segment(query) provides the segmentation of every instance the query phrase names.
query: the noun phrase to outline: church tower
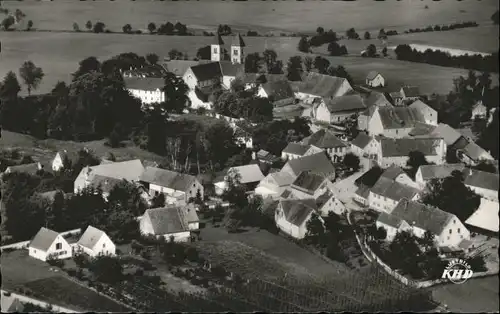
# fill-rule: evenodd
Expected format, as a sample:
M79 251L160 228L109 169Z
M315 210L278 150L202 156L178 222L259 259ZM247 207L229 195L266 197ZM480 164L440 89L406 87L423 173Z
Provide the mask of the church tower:
M231 46L231 60L233 64L239 64L243 63L244 58L244 54L243 49L246 46L240 34L238 34L234 36Z
M223 47L224 43L220 34L216 34L213 42L211 45L211 61L221 61L223 54Z

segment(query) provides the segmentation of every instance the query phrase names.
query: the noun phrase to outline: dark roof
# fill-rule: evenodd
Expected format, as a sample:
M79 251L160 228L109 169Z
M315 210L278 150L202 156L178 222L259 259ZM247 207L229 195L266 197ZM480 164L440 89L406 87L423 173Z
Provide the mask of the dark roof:
M335 173L335 169L333 165L324 152L319 153L303 157L291 160L287 163L296 175L300 174L303 171L310 171L327 176Z
M423 180L440 179L446 178L446 177L450 176L452 172L456 170L463 171L466 167L462 164L443 164L441 165L423 165L419 167Z
M8 170L9 168L11 173L16 172L25 173L29 174L34 175L40 170L40 164L37 162L33 163L25 164L14 166L10 166L9 165Z
M484 157L482 156L486 154L489 155L491 159L493 159L489 153L481 147L475 143L474 142L470 142L464 147L464 151L473 161L478 161Z
M313 145L320 148L326 149L330 148L343 147L347 147L347 145L335 136L334 133L329 130L325 129L321 129L310 136L304 139L303 142L308 145Z
M168 170L158 168L150 167L146 167L145 170L139 179L141 181L154 184L180 191L186 191L187 189L196 179L195 177L187 174L183 174Z
M395 165L392 165L384 171L381 176L382 176L391 180L395 180L400 174L405 173L404 170L399 167Z
M100 186L103 192L108 193L113 189L113 187L120 183L124 179L120 179L96 174L93 176L89 186L94 186L92 187L96 188Z
M404 93L405 97L416 97L420 96L420 92L418 87L414 86L404 86L402 89Z
M297 82L293 83L298 92L314 95L326 98L343 96L344 94L341 89L344 84L349 84L345 78L331 76L317 73L313 72L307 72L302 75L302 80Z
M339 112L348 111L361 110L366 109L363 98L359 95L347 95L343 96L324 99L325 103L327 107L330 112Z
M289 143L282 152L291 154L303 156L309 149L310 147L309 145L305 145L298 143Z
M379 112L384 129L412 128L419 122L421 123L425 123L425 119L421 112L417 108L401 107L379 107Z
M370 71L367 76L368 81L369 80L372 80L376 78L380 73L376 71Z
M384 106L388 106L392 107L392 104L391 104L383 93L372 91L369 95L365 100L365 104L369 107L375 105L382 107Z
M288 198L291 194L291 191L289 189L285 189L280 196L280 197L284 199Z
M311 171L304 171L298 176L292 184L292 187L307 193L310 194L314 194L314 193L322 184L325 180L324 176L310 172Z
M174 206L168 206L170 207L149 209L145 212L144 216L149 217L155 235L159 235L177 233L187 231L189 230L187 219L183 214L181 208Z
M47 251L55 240L59 234L56 232L52 230L42 227L32 240L29 245L29 246L43 251Z
M317 209L316 205L316 201L313 199L303 199L299 200L295 199L287 199L280 202L282 206L285 218L288 222L294 225L298 226L302 225L310 214Z
M232 46L246 47L246 45L244 41L243 40L242 36L240 34L236 34L233 38L232 41Z
M365 198L363 199L367 199L369 195L370 189L370 187L366 186L360 186L355 192L355 194L360 195L358 196Z
M273 74L253 73L245 73L241 75L241 78L244 84L252 84L261 83L257 81L262 77L265 81L266 83L269 82L286 80L286 75L282 74Z
M141 77L125 77L123 78L125 85L126 89L143 90L152 91L161 90L165 87L165 83L163 78Z
M371 168L360 176L359 178L355 180L355 185L359 187L368 186L371 188L381 176L381 174L379 174L377 178L371 179L370 177L373 176L373 173L379 173L380 170L379 169L381 168L373 167ZM370 178L370 181L373 180L374 183L368 182L366 182L368 177L369 178Z
M385 138L381 138L380 141L381 142L382 154L384 157L401 156L408 156L409 153L413 151L419 151L427 156L432 156L437 154L437 147L442 139L428 138L403 138L397 139Z
M233 63L229 61L221 61L219 62L221 69L222 75L225 76L230 76L235 77L240 75L244 73L244 64Z
M436 127L434 128L430 134L431 137L436 137L443 138L447 145L450 146L457 142L462 136L462 134L447 124L441 123Z
M278 101L294 97L294 94L291 87L289 82L285 80L280 80L282 81L271 81L264 84L262 84L262 87L269 97L271 97L273 101Z
M191 67L191 69L198 81L204 81L211 80L213 79L222 77L221 67L219 62L211 62L209 63L199 64Z
M273 162L279 159L280 157L274 155L267 151L260 149L256 154L256 158L263 161L269 162Z
M391 214L406 222L410 225L414 225L424 230L429 231L433 234L440 235L448 223L454 216L454 215L436 208L418 202L410 201L407 199L401 199Z
M423 123L417 122L414 127L409 133L410 136L415 136L413 137L422 136L430 136L431 132L437 127L435 125L431 125Z
M212 42L213 45L224 45L224 42L221 35L218 32L216 35L215 33L214 40Z
M470 170L464 181L464 184L476 187L478 187L490 190L499 191L499 175L497 174L481 171L474 170L470 169Z
M368 145L373 138L370 136L364 133L359 133L357 137L351 142L351 144L357 147L364 148Z
M199 61L185 60L170 60L162 63L162 66L168 71L173 73L177 76L183 76L186 71L191 67L192 67L197 65L201 63Z
M379 216L377 220L379 222L398 229L402 222L402 220L397 217L393 215L388 214L384 212L382 212Z
M403 198L411 199L420 191L416 189L405 185L387 178L381 176L374 186L370 189L372 193L386 197L396 201L398 201Z

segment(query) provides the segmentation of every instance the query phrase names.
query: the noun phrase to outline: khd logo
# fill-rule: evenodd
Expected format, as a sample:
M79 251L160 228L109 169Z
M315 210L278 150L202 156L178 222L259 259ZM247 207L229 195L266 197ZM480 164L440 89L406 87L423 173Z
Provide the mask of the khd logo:
M473 272L468 264L464 260L458 259L450 261L443 272L442 279L448 279L455 284L459 284L464 283L467 279L472 278Z

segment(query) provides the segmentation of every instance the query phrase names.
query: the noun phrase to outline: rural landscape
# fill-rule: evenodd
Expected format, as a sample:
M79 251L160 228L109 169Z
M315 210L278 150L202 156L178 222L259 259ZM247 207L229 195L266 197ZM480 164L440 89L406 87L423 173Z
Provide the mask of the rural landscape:
M2 312L344 312L497 312L499 307L498 203L499 113L499 6L497 1L256 1L145 1L0 0L0 181Z

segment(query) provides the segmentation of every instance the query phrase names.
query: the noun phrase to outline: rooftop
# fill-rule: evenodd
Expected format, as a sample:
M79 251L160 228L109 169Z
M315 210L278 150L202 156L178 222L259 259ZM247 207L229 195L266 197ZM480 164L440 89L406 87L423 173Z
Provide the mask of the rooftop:
M422 229L430 232L435 235L440 235L450 220L454 218L458 219L454 215L434 207L428 206L424 204L406 199L401 199L391 214L402 220L406 221L409 225L413 225Z
M244 184L257 182L261 181L264 177L263 173L262 172L257 164L249 164L251 165L246 165L235 167L228 169L228 173L235 172L239 173L240 179L240 183Z
M499 191L499 175L497 174L481 171L469 169L466 178L465 176L464 184L467 185L495 191Z
M311 171L315 173L325 175L323 176L328 176L335 173L335 169L333 165L324 152L319 153L291 160L287 163L294 173L297 175L304 171Z
M176 172L159 168L151 167L146 167L143 173L140 177L140 181L146 182L151 184L155 184L160 186L170 188L179 191L186 191L188 188L196 179L195 177L188 174L183 174Z
M484 229L498 233L499 229L499 203L482 198L481 203L478 209L467 219L465 223L479 228Z
M425 119L420 110L416 108L404 107L392 107L387 106L379 108L379 112L384 129L414 128L417 123L425 123Z
M420 91L418 87L416 86L404 86L403 88L402 86L402 91L403 91L406 97L416 97L420 96Z
M312 199L304 199L300 200L294 199L289 199L281 200L281 203L285 218L288 222L296 226L300 226L304 223L311 213L317 210L316 201Z
M330 98L325 98L324 100L327 107L330 112L339 112L359 110L367 109L363 99L360 95L354 94L356 95L348 95Z
M47 251L59 235L58 233L52 230L42 227L32 240L29 245L29 246L43 251Z
M304 138L303 143L307 145L313 145L319 148L326 149L341 147L348 147L344 142L337 138L335 134L329 130L325 129L321 129L310 136L306 138Z
M430 138L403 138L397 139L385 138L381 138L380 141L381 142L382 154L384 157L407 156L410 152L415 151L421 151L424 155L429 156L438 155L438 148L442 139Z
M294 97L294 94L291 87L289 82L285 80L280 80L282 81L271 81L266 83L262 85L262 87L268 96L268 97L272 98L273 101L278 101Z
M452 172L456 170L463 171L466 167L462 164L444 164L442 165L423 165L419 167L419 169L422 175L423 180L427 181L433 179L442 179L450 176Z
M138 90L153 91L161 90L165 87L165 82L163 78L141 77L123 77L126 89Z
M155 235L161 235L170 234L188 231L189 230L188 223L186 218L181 212L181 208L174 206L168 206L170 207L148 209L145 213L143 219L146 217L149 217Z
M375 194L383 196L395 201L399 201L403 198L411 199L420 192L416 189L392 180L385 177L381 176L374 186L371 188L371 192Z
M304 145L299 143L295 143L291 142L293 143L289 143L282 152L284 153L302 156L310 149L310 145Z
M367 76L366 78L369 80L372 80L376 78L380 73L376 71L370 71Z
M199 81L205 81L210 80L217 79L223 76L220 64L219 62L211 62L209 63L204 63L193 66L190 67L194 75L197 79Z
M370 142L373 138L365 133L360 132L356 138L351 142L351 144L357 147L364 149Z
M87 228L77 243L80 245L90 249L93 249L97 243L105 233L103 231L92 226L88 226Z
M162 66L168 71L173 73L177 76L183 76L184 74L189 68L197 65L200 64L200 61L186 60L170 60L162 63Z
M303 191L310 194L314 194L314 193L322 184L325 180L325 178L321 175L309 172L310 171L304 171L298 176L292 184L292 187Z
M388 214L384 212L382 212L379 216L377 220L380 223L390 226L394 228L400 228L398 227L402 224L402 220L396 216L394 215Z
M336 97L342 96L345 94L343 90L343 86L347 84L349 86L348 91L353 89L345 78L331 76L317 73L313 72L307 72L302 75L302 81L292 83L297 90L296 91L307 94L318 96L325 98Z

